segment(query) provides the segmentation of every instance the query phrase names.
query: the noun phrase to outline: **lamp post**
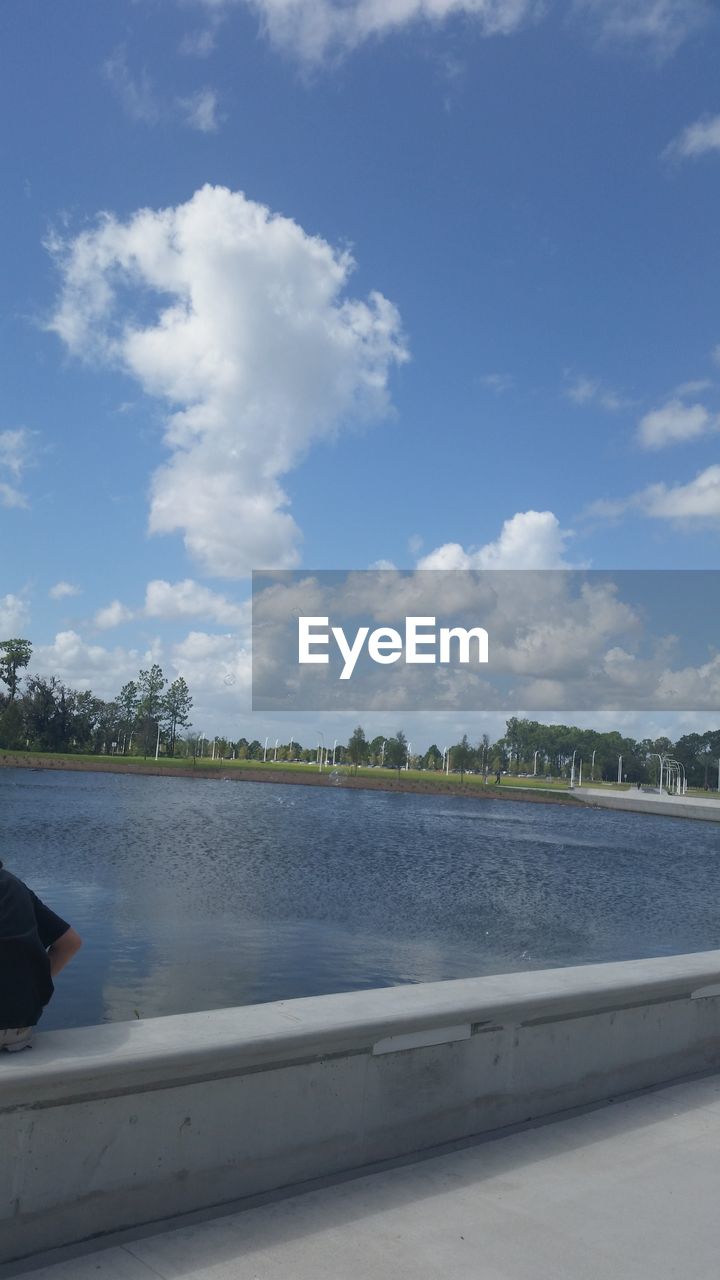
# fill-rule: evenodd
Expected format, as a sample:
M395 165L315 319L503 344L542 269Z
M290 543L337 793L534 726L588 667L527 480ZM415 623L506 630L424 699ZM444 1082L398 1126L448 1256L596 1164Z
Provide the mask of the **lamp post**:
M591 781L594 782L594 769L595 763L596 749L594 749L592 753L591 766Z
M623 758L622 755L619 755L618 760L618 773L617 780L618 784L622 784L622 762Z
M320 740L318 748L318 762L319 770L321 773L323 766L324 738L324 733L318 729L319 738Z
M384 767L384 760L386 740L384 740L382 744L381 751L381 767Z
M333 744L332 753L332 765L334 769L335 767L336 759L336 755L337 739L335 739Z
M406 757L406 763L405 770L408 771L409 767L410 756L412 749L412 743L408 743Z
M269 739L269 734L265 739L263 754L263 763L265 763L267 758L267 747Z
M573 752L571 766L570 784L570 788L573 788L575 784L575 760L577 753L577 748Z
M157 761L159 757L160 732L160 723L158 722L157 736L156 743L155 760Z
M536 749L534 753L534 761L533 776L537 776L537 758L540 753L540 749Z

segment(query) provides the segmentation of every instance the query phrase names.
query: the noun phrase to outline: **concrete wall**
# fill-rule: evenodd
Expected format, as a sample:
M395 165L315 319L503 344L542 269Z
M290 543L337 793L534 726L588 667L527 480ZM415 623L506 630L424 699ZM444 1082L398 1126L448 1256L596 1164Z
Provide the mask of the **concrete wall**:
M720 1065L720 951L685 956L384 989L38 1035L33 1051L0 1058L0 1260L6 1261L58 1245L396 1157Z
M704 798L671 795L666 792L654 793L639 791L635 788L624 791L614 791L588 787L574 787L571 793L575 799L596 807L664 816L714 822L720 822L720 800L711 796Z

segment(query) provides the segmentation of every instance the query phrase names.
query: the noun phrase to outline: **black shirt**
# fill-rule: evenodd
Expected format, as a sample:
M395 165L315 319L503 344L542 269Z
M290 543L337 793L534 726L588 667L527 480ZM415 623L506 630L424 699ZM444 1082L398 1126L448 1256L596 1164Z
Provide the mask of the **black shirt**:
M47 949L71 927L51 910L19 879L0 867L0 1030L35 1025L54 991Z

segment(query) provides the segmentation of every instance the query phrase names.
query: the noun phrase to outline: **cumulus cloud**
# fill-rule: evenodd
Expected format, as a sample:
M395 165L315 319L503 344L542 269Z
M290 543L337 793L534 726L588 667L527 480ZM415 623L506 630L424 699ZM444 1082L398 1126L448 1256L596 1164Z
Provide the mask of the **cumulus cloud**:
M551 511L539 512L531 510L517 513L504 522L499 536L496 540L478 548L466 550L458 543L447 543L437 548L419 561L417 568L454 570L467 569L532 569L569 567L565 555L565 544L572 535L570 531L562 530L556 516Z
M251 682L251 660L250 649L235 634L219 635L194 630L171 649L172 665L178 673L183 675L201 705L217 705L217 699L226 700L230 693L234 700L240 699L245 709Z
M684 520L720 520L720 465L715 464L702 471L691 481L683 485L671 486L660 484L651 486L639 496L638 502L645 514L658 518Z
M57 633L51 644L35 646L30 667L35 674L55 675L64 683L74 688L89 689L102 699L111 699L118 693L123 684L136 677L140 667L149 666L161 656L158 645L145 651L120 647L110 649L100 644L88 644L76 631L70 629Z
M30 613L27 599L23 595L8 593L0 598L0 639L6 639L21 636L30 623Z
M659 449L666 446L695 439L720 424L717 416L710 413L705 406L699 403L687 404L677 398L672 398L662 407L647 414L642 418L638 426L638 440L643 447L649 449Z
M134 613L117 599L106 606L98 610L95 614L93 619L95 626L101 629L110 629L132 619Z
M50 598L57 600L65 598L78 596L82 592L80 587L67 581L61 580L52 586L48 593Z
M50 326L75 355L126 370L146 391L171 405L165 436L171 457L153 476L149 525L151 533L182 532L188 552L212 575L241 577L254 567L287 566L296 562L299 533L280 482L314 442L334 435L348 420L380 417L389 411L388 379L392 366L408 358L397 309L378 291L362 302L344 293L354 264L351 254L305 232L296 222L225 188L205 186L185 204L159 211L141 209L125 223L106 213L94 228L65 243L53 243L64 287ZM139 320L136 308L142 300L147 319Z
M58 632L50 644L34 646L30 669L34 674L57 676L62 683L77 689L91 689L96 696L106 700L114 699L124 684L136 678L140 669L159 662L169 682L181 675L185 678L194 701L193 719L196 724L204 724L208 732L231 732L239 736L238 714L249 714L250 650L234 635L209 635L200 631L191 632L174 646L164 646L157 638L145 649L121 646L108 647L98 643L89 643L74 629ZM7 634L18 634L17 627ZM0 599L0 621L2 617L2 603Z
M227 626L249 626L249 604L238 604L189 578L173 584L161 579L147 583L144 611L146 617L168 620L176 620L193 617L202 617L205 621Z
M720 114L712 117L705 117L686 127L677 138L672 141L665 150L664 155L670 159L691 159L714 152L720 152Z
M698 473L690 482L673 486L663 483L653 484L622 499L602 499L592 503L588 509L588 514L603 518L617 518L632 510L636 510L649 517L683 522L715 522L720 520L720 465L714 464Z
M29 459L30 433L23 427L0 431L0 504L8 508L21 508L27 506L27 498L18 485ZM3 479L3 475L9 478Z

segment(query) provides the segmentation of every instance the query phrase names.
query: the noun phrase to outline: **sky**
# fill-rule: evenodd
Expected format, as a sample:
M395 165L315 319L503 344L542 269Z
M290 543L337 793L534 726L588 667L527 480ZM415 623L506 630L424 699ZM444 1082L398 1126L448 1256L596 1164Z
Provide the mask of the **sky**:
M249 575L253 568L688 568L716 567L720 525L720 323L718 289L720 162L719 15L705 0L170 0L76 0L70 7L15 0L0 9L2 123L0 516L5 552L0 580L0 632L33 641L33 670L109 697L152 660L191 685L196 729L234 737L348 735L355 721L310 715L305 724L250 712ZM502 731L503 717L405 717L417 741ZM639 733L711 727L712 717L601 714L577 721ZM380 713L362 717L369 735L400 728Z

